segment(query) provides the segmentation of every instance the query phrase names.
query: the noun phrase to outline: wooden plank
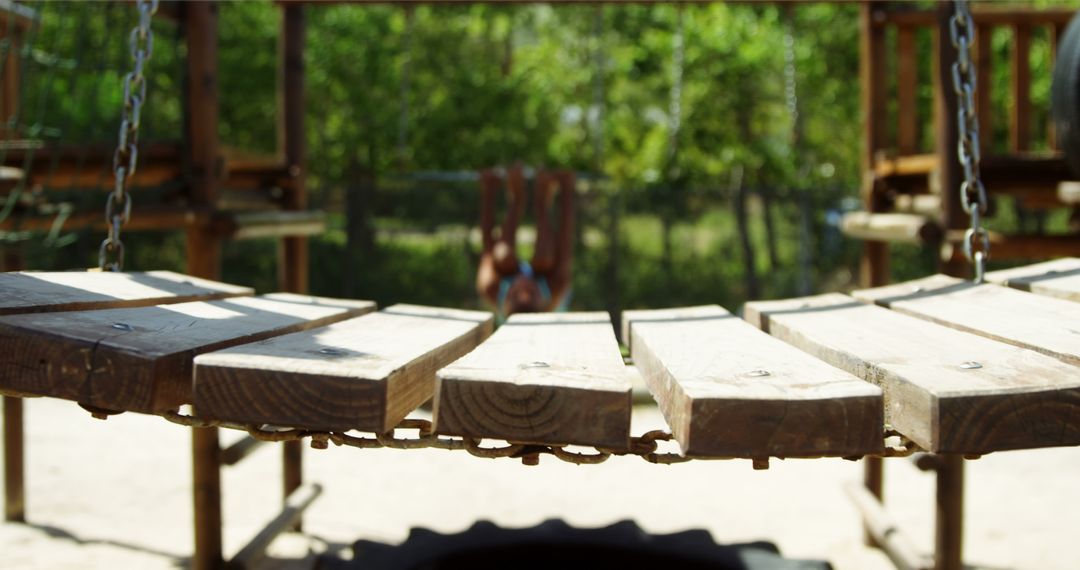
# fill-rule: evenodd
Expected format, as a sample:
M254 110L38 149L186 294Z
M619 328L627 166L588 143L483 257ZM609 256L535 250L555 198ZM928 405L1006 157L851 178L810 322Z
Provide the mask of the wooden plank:
M1080 365L1080 303L1032 294L992 284L978 284L945 275L938 275L910 282L854 292L853 297L940 324L1039 352L1075 365Z
M238 296L250 296L254 292L251 288L232 285L166 271L134 272L123 273L90 271L54 272L25 272L0 273L0 315L146 306L181 302L214 300Z
M328 298L304 303L260 297L78 312L0 316L0 390L63 398L105 409L155 413L191 402L193 357L197 354L330 323L373 310L373 302L358 308L353 301L342 304Z
M1069 257L1026 266L986 273L986 280L991 282L1042 295L1067 299L1073 301L1080 301L1080 258Z
M623 312L623 338L628 339L633 358L686 456L786 457L858 456L883 450L883 405L881 389L817 360L763 333L717 305L663 310Z
M825 361L880 386L885 392L885 421L925 449L937 453L977 454L1003 450L1080 444L1080 376L1076 367L1042 354L931 323L876 306L864 304L839 293L791 300L747 303L745 317L777 337Z
M475 351L438 372L434 409L434 424L437 432L455 435L496 438L519 442L550 444L576 444L620 448L628 447L631 401L631 383L616 342L608 313L601 312L514 315Z
M843 234L857 239L919 244L939 242L944 235L938 223L924 215L901 213L879 213L859 211L845 213L842 217L840 226Z
M492 332L491 313L404 305L395 305L385 310L316 329L202 355L195 359L195 407L200 416L249 423L262 423L312 429L342 431L353 429L382 433L392 430L406 415L434 395L435 372L473 349Z

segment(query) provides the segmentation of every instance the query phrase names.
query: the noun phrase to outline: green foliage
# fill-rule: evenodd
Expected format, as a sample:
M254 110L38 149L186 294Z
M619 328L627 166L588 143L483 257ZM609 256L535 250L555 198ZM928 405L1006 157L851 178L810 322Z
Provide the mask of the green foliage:
M416 179L420 171L466 172L515 162L597 172L603 181L584 184L579 215L582 239L575 258L574 305L579 308L654 306L717 302L735 307L749 295L732 200L739 186L771 192L777 260L773 268L766 254L763 201L750 197L748 228L763 296L793 295L806 284L813 290L841 288L851 283L859 243L841 238L827 218L859 186L861 123L858 86L858 6L852 3L795 5L789 9L776 4L604 5L321 5L307 5L306 75L308 178L313 206L331 211L331 231L311 240L312 287L320 294L475 307L477 183ZM136 11L118 3L37 2L41 20L25 72L19 125L23 135L53 142L115 144L122 76L131 65L126 42ZM278 7L262 1L220 3L220 134L224 145L265 154L276 149ZM184 48L177 26L155 18L155 38L142 140L183 141ZM271 240L227 244L223 278L269 291L275 287L276 247ZM183 240L177 236L142 234L130 238L129 268L182 268ZM38 267L93 265L100 234L86 231L72 247L51 253L39 245L28 246ZM376 236L373 248L346 239L345 202L365 187L368 229ZM1049 91L1048 40L1038 31L1032 50L1034 108L1044 110ZM895 248L894 274L905 277L930 272L934 257L920 251ZM785 81L785 40L791 34L801 137L796 141ZM1006 66L993 66L995 108L1009 106ZM929 65L921 65L920 112L929 121L931 104ZM1005 30L990 39L997 58L1007 60L1011 39ZM682 73L679 121L672 117L672 83ZM675 38L680 28L685 48L683 69L675 69ZM80 207L97 208L99 195L83 192ZM994 120L998 145L1004 145L1005 120ZM921 32L916 41L929 54L930 34ZM924 147L934 134L923 128Z

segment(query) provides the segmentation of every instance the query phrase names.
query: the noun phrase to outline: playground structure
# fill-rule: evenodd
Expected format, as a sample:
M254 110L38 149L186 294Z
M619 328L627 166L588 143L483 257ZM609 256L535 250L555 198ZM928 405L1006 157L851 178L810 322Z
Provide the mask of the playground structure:
M384 407L369 421L341 423L340 417L355 417L358 411L321 409L318 414L285 415L283 401L298 396L287 389L260 395L259 386L266 380L248 370L227 352L208 355L193 363L197 388L185 394L183 366L173 380L152 380L150 386L110 393L69 386L42 394L39 386L17 378L2 386L6 392L62 397L79 401L103 414L105 410L128 410L166 414L173 420L197 427L193 432L193 455L195 463L196 567L209 568L221 564L220 521L220 469L234 458L242 458L254 440L247 440L236 449L220 450L216 426L241 427L258 438L285 441L285 490L287 498L300 488L300 439L311 438L314 444L325 446L327 442L360 447L379 445L420 446L442 445L484 455L513 456L528 462L538 461L541 452L576 461L599 461L613 453L636 453L656 462L682 460L656 453L656 439L669 436L656 433L630 439L628 429L625 387L616 382L603 389L563 386L548 378L550 397L559 401L574 390L583 390L591 407L605 411L604 420L590 431L580 408L559 409L558 431L538 434L532 426L483 423L485 418L463 412L480 400L493 409L504 408L520 394L497 383L479 390L471 382L491 382L490 378L469 378L468 366L444 368L439 374L436 424L406 423L405 427L420 428L422 443L401 442L391 436L400 419L423 401L416 399L434 388L434 378L409 377L396 380L417 386L408 399L393 400L389 391L382 395ZM821 406L839 405L846 416L842 430L832 413L823 413L820 428L823 439L811 445L792 434L766 430L766 426L755 425L752 415L741 422L738 434L698 440L695 434L721 431L727 428L696 424L704 415L695 405L708 406L715 395L669 392L659 387L670 377L677 382L686 376L677 349L668 342L692 330L703 337L732 335L746 344L739 347L765 362L773 362L779 352L802 368L815 361L778 343L768 344L728 322L730 316L718 307L683 311L631 314L623 319L623 336L650 384L685 454L703 457L742 457L754 460L756 466L765 467L769 456L862 456L905 455L918 448L940 454L924 462L937 467L939 480L938 568L960 568L960 533L962 517L962 456L1012 448L1076 444L1076 422L1069 375L1075 377L1075 348L1055 348L1050 340L1024 338L952 317L932 317L936 320L962 321L955 326L1016 345L1053 352L1068 364L1062 364L1050 357L1033 357L1032 370L1053 371L1045 387L1053 395L1045 402L1032 395L1031 412L1025 411L1025 418L1044 412L1041 428L1061 427L1061 433L1052 438L1036 429L1022 437L1015 434L982 438L982 432L997 432L978 422L941 426L937 415L909 417L906 424L893 417L890 422L905 439L900 446L884 447L881 394L869 385L843 374L835 379L851 391L809 401ZM251 235L282 235L281 290L305 292L307 269L303 235L322 230L318 214L304 212L304 155L303 134L303 15L306 5L288 2L278 5L282 14L281 59L281 156L253 159L221 149L216 136L216 16L214 4L181 4L161 14L182 23L188 55L186 65L190 78L187 99L201 104L190 106L187 122L188 144L141 150L137 183L155 183L167 180L182 180L186 199L181 207L156 207L134 211L129 229L144 227L184 229L187 235L188 275L213 279L219 277L219 255L221 239ZM565 366L586 363L598 376L617 375L622 363L615 360L612 341L602 331L611 327L602 315L578 315L565 319L539 320L530 325L519 319L520 327L509 327L488 342L480 343L490 332L490 325L478 314L432 313L412 308L393 307L359 322L382 335L394 330L396 320L428 319L429 325L440 319L459 324L439 332L424 345L412 346L409 354L396 356L408 362L424 361L433 373L478 345L479 349L469 356L479 370L490 366L510 345L552 345L553 354L519 354L521 362L540 362L550 369L561 362L557 347L570 354ZM945 242L957 242L954 231L965 226L957 193L947 190L959 186L959 173L953 162L957 134L951 121L937 121L936 155L914 158L909 153L919 151L908 120L914 112L910 90L899 95L899 154L883 153L887 120L867 120L866 185L864 194L871 217L885 212L890 204L919 201L919 197L933 196L932 188L941 188L936 208L921 208L923 213L933 210L930 218L941 217ZM884 29L891 24L899 25L900 70L908 70L918 58L912 50L913 26L930 26L943 38L952 6L935 11L889 10L879 4L865 4L862 9L863 92L869 119L884 116ZM1014 81L1018 103L1011 131L1016 142L1014 155L996 163L987 156L985 174L989 190L1023 192L1028 204L1061 206L1069 199L1058 196L1060 183L1071 178L1060 157L1034 160L1023 156L1027 143L1023 81ZM22 148L13 143L5 163L13 170L5 171L15 186L31 187L50 176L74 185L100 180L100 171L110 168L111 154L101 153L86 171L66 165L75 163L72 150L40 148L28 141ZM812 339L829 338L829 325L783 314L811 308L825 317L848 306L850 298L804 300L795 305L751 305L747 310L748 319L776 334L788 329ZM993 341L972 341L973 335L952 332L872 307L859 306L860 315L840 320L851 327L866 313L861 330L880 336L880 343L889 344L892 327L910 327L911 337L930 337L920 348L957 342L979 344ZM215 284L196 284L200 291L185 289L161 296L160 291L174 287L160 281L161 276L134 276L135 281L160 290L155 298L136 292L126 304L111 300L98 305L68 306L71 310L202 300L246 293ZM21 518L19 399L5 396L5 450L8 472L8 518ZM1072 236L1050 238L1023 236L998 239L994 244L995 256L1031 258L1033 250L1051 257L1076 253ZM1060 31L1069 18L1065 11L998 10L991 16L975 12L977 26L1014 25L1020 29L1047 24ZM302 316L303 324L259 325L267 336L323 325L372 310L373 306L316 301L325 313ZM848 371L879 366L882 355L865 355L858 346L808 342L803 348L832 364L856 354ZM1006 307L1014 304L1058 315L1076 310L1067 302L1054 302L986 285L977 288L1003 297ZM880 242L867 242L865 260L867 285L880 286L887 282L887 246ZM13 317L3 324L11 338L34 337L32 330L48 331L64 322L52 314L46 323L43 317ZM900 566L918 567L911 554L896 546L897 534L879 529L875 540L891 554ZM942 291L958 306L963 306L965 290L953 281L922 283L916 293ZM769 369L776 364L748 370L724 369L722 365L709 362L725 375L735 377L749 373L768 385L770 377L785 378L790 372ZM105 276L68 286L74 298L91 291L99 304L101 294L117 297L118 293L102 285ZM325 361L340 358L347 347L321 338L315 345ZM941 117L954 117L956 103L949 88L936 90ZM32 28L33 13L18 11L14 4L5 14L19 23L5 28L25 30ZM979 347L978 369L1000 363L992 354L1002 347L997 344L984 344ZM478 443L481 436L523 442L492 452ZM880 495L880 464L868 458L868 487ZM1078 270L1067 263L1036 283L1045 285L1061 278L1067 279ZM952 255L941 268L944 273L958 275L964 271L963 257ZM250 427L262 423L291 426L298 429L279 436ZM232 344L254 340L253 332L228 331L220 340ZM576 455L562 448L565 443L597 446L596 455ZM904 292L887 294L868 292L862 298L892 305ZM286 299L255 300L254 311L276 312L272 304L295 302ZM258 408L277 410L269 415L254 417L252 405L234 406L237 401L247 404L261 397L267 398ZM136 322L147 317L152 308L116 308ZM193 403L202 420L174 414L176 405ZM97 216L69 216L67 223L105 226ZM98 324L117 324L117 313L87 313ZM47 298L32 303L18 312L53 311ZM939 62L952 62L948 41L937 40ZM231 351L245 360L259 355L243 343ZM371 440L343 434L348 428L382 434ZM313 500L311 488L291 498L291 507ZM923 387L927 394L935 394L935 386L901 375L903 379ZM243 190L244 199L228 202L226 188ZM192 353L216 349L220 345L184 345ZM39 221L40 226L24 225L20 228L46 230L51 223ZM278 530L296 523L296 517L279 521ZM899 390L885 382L886 397L899 397L891 390ZM295 341L310 348L313 334ZM861 428L853 429L846 418L859 418ZM991 397L990 391L970 397L975 401ZM339 364L330 375L347 376ZM860 503L873 512L875 503L862 499ZM130 394L147 394L146 400L132 400ZM17 67L13 64L5 69L17 78ZM1017 56L1017 67L1022 73L1024 57ZM171 383L173 387L161 390L156 382ZM757 410L769 418L776 414L763 408ZM391 375L386 375L383 390L389 390ZM437 437L433 434L458 435L463 439ZM223 203L241 203L245 206L224 208ZM787 405L800 398L787 393ZM975 406L970 402L957 400L956 406ZM851 431L863 435L862 439L849 439ZM1000 429L1019 433L1019 425ZM11 260L5 268L16 269L17 260ZM84 390L90 391L92 401L84 401ZM299 350L284 345L270 350ZM943 75L950 66L938 63ZM181 153L191 154L184 160L176 160ZM921 224L936 223L924 216ZM979 114L988 113L985 106L979 106ZM191 165L187 171L179 167L185 162ZM1023 279L1001 278L1023 284ZM525 373L545 377L542 371ZM896 309L917 313L919 309ZM5 80L5 87L18 84ZM1004 405L993 401L989 407ZM889 237L881 233L869 237ZM902 79L897 85L910 85ZM1011 175L1015 185L1008 184Z

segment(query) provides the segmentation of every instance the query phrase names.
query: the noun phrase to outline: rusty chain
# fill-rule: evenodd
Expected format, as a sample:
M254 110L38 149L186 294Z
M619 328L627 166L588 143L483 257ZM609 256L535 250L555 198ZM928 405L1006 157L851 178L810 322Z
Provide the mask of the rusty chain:
M990 244L989 233L980 223L988 208L987 193L980 176L980 148L978 119L975 106L976 70L971 58L971 46L975 39L975 26L966 0L956 0L954 14L950 21L950 39L957 52L957 59L952 66L953 87L957 98L957 118L959 129L958 158L965 178L960 187L962 209L970 215L970 228L965 232L963 250L966 258L974 267L974 282L982 283L984 279L985 263L989 256Z
M524 465L539 465L540 455L549 454L567 463L580 464L600 464L612 456L637 456L652 464L676 464L698 459L748 459L744 457L688 457L674 452L659 452L659 442L672 441L672 433L662 430L653 430L631 439L627 449L599 447L590 450L576 451L568 449L569 445L508 442L498 445L486 445L480 438L447 436L435 433L431 422L425 419L406 418L392 431L372 436L354 435L343 432L287 428L204 419L174 411L161 414L168 421L188 427L201 428L216 427L243 431L253 438L264 442L283 442L310 439L311 448L327 449L330 444L363 449L389 448L394 449L440 449L466 452L473 456L492 459L503 458L520 459ZM901 440L899 447L885 447L879 457L903 457L921 451L914 443L887 429L886 436L899 436ZM755 469L768 469L768 457L752 458ZM399 437L396 430L417 430L417 437Z
M117 147L113 158L114 188L106 200L105 216L108 227L108 234L99 247L99 269L111 271L122 271L125 248L120 236L122 226L130 219L132 201L127 186L136 169L138 154L137 144L142 108L146 98L147 82L144 72L145 63L151 58L153 47L153 34L151 28L151 21L158 8L158 0L137 0L139 19L129 36L129 50L134 62L132 70L125 75L123 81L123 99Z

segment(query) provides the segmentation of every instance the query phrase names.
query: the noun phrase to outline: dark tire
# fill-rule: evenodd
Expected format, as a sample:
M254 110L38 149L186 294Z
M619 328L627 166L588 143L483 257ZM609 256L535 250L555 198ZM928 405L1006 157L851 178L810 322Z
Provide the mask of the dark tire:
M1080 177L1080 13L1073 18L1059 42L1052 80L1051 93L1051 112L1057 138L1058 146L1064 153L1066 161L1074 174Z

